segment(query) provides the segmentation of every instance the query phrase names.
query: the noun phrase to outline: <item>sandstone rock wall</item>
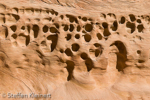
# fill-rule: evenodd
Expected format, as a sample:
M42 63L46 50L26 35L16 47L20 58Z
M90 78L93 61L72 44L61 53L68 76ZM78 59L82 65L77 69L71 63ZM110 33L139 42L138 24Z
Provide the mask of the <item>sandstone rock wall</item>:
M93 7L93 10L86 8L80 3L78 3L84 7L81 9L76 6L68 8L67 2L75 3L68 1L59 1L59 3L55 1L33 1L33 5L27 1L16 0L16 4L9 5L13 2L8 0L1 2L0 7L0 80L1 78L0 87L0 93L6 93L10 92L15 94L19 92L26 93L51 93L51 100L150 100L150 57L149 53L150 47L150 26L149 28L150 18L149 13L145 14L129 11L123 13L121 8L120 12L116 11L110 12L106 9L98 11ZM105 3L101 1L89 1L90 7L100 2ZM128 4L127 0L123 5ZM97 4L98 8L102 6ZM21 5L16 5L18 2Z

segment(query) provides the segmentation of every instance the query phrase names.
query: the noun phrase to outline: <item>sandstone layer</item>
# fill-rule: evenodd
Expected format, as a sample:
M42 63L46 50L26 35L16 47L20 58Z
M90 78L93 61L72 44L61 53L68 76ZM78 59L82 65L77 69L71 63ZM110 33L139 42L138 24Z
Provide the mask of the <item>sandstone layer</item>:
M51 94L51 98L30 98L36 100L150 100L150 24L149 10L150 2L149 0L142 1L142 0L97 0L19 0L1 0L0 3L0 81L0 100L23 100L20 98L11 98L3 97L3 94L11 93L15 94L19 93L26 94L32 93ZM24 98L24 100L28 100L29 98Z

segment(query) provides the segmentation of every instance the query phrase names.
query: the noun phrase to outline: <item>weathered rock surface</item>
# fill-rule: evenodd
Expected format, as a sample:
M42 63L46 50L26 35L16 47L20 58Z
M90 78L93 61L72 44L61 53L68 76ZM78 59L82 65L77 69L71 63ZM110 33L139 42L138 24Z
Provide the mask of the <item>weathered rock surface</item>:
M0 93L20 93L27 94L32 93L51 94L51 98L31 98L29 99L42 100L115 100L150 100L150 24L149 8L150 4L149 0L144 1L140 0L123 0L119 1L115 0L40 0L1 0L0 3L0 80ZM4 98L2 94L0 100L8 99L9 100L18 100L22 98Z

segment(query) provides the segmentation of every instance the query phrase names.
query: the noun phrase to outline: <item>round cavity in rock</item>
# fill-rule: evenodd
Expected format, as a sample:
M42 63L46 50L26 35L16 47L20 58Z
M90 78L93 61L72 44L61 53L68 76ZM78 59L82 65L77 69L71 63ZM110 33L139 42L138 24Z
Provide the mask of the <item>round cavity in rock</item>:
M84 38L86 42L90 42L91 38L92 37L88 34L86 34L85 33Z
M70 29L69 29L71 33L74 29L74 28L73 24L70 24Z
M102 39L102 35L99 33L97 33L97 37L100 41Z
M64 27L64 31L68 31L68 25L65 25Z
M51 33L56 33L57 31L58 30L54 27L51 27L50 30Z
M12 36L15 40L17 37L17 35L16 34L12 34Z
M141 51L139 50L137 50L137 54L141 54Z
M68 47L65 51L65 54L68 56L73 56L73 54L69 48Z
M25 26L22 26L21 29L24 30L25 30Z
M80 37L79 33L78 35L77 33L75 36L76 39L79 39Z
M88 56L86 53L82 53L80 56L81 58L85 60L86 58L87 60Z
M48 32L48 26L45 25L43 28L43 32L45 33Z
M108 28L108 24L105 22L102 23L103 28Z
M91 32L93 30L93 26L91 24L87 24L85 25L85 29L87 32Z
M81 29L80 25L77 26L77 31L79 32Z
M67 39L67 41L71 39L71 34L67 34L66 41Z
M72 44L72 50L74 51L78 51L80 47L77 43L73 43L75 44Z
M136 22L141 23L141 20L139 19L136 20L138 21Z
M82 18L83 21L87 21L87 18L85 17Z
M101 50L97 49L95 51L95 56L98 57L100 53L100 51Z
M59 50L61 51L59 52L64 53L64 50L62 49Z
M123 24L125 23L125 17L121 17L120 23Z
M10 27L13 32L15 32L17 30L17 26L15 25L14 25Z
M131 22L132 20L132 22L136 20L135 16L132 14L129 15Z
M142 24L137 26L138 32L142 32L144 28L144 26Z

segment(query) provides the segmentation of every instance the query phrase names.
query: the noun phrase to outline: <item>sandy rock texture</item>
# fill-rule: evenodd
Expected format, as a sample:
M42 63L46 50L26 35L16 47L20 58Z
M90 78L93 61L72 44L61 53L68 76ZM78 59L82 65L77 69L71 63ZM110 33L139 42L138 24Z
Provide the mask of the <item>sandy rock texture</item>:
M29 98L11 98L3 97L3 94L11 93L15 94L19 93L26 94L32 93L51 94L51 98L30 98L34 100L150 100L150 18L149 14L150 2L149 0L85 0L0 0L0 100L28 100Z

